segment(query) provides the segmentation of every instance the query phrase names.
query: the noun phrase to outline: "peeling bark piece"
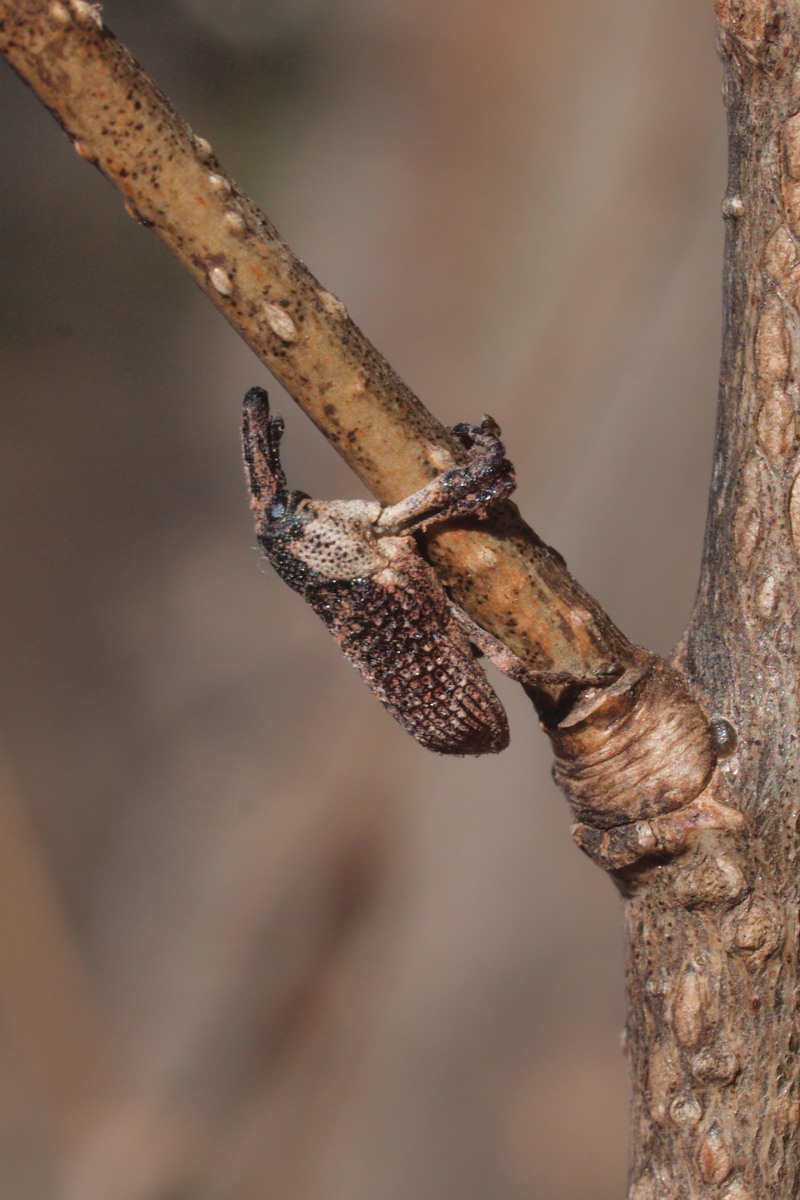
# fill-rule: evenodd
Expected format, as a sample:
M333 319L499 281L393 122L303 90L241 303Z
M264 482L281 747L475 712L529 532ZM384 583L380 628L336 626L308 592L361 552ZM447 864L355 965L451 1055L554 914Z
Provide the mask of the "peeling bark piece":
M741 812L714 797L710 786L693 801L679 810L665 815L604 830L580 823L573 826L572 835L577 845L603 869L609 871L623 871L646 859L666 860L683 853L691 846L701 831L737 832L747 828L747 820ZM703 888L702 878L697 878L695 888Z
M642 661L605 689L587 688L570 712L555 728L548 729L556 760L555 775L580 823L602 831L672 811L692 802L706 785L717 762L707 717L689 692L680 675L659 658L643 654Z

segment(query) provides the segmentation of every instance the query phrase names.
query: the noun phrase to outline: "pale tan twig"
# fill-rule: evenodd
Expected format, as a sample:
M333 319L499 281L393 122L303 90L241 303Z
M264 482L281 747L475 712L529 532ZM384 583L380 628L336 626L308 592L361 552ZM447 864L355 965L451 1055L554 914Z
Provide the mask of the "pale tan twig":
M95 164L125 197L127 210L154 230L282 384L313 419L371 490L384 504L399 501L459 458L459 448L348 317L342 302L325 290L282 241L269 221L223 170L208 143L194 134L145 72L104 25L98 9L83 0L0 0L0 50L56 117L83 158ZM634 650L601 609L570 576L562 560L527 530L510 505L482 529L448 529L427 535L429 553L457 601L535 670L586 678L632 660Z

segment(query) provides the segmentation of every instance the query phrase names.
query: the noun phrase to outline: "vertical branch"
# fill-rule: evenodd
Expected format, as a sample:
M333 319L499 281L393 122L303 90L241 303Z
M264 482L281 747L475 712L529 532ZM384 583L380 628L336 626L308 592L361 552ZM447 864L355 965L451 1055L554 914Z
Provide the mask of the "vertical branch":
M797 1133L800 1111L798 1013L797 745L800 626L798 619L798 550L800 546L797 357L800 340L800 182L800 88L797 71L800 48L800 10L788 0L716 0L730 134L729 181L722 209L727 225L724 283L724 332L717 433L703 568L697 604L678 658L705 706L725 719L726 758L719 773L721 794L748 818L745 833L701 833L687 853L630 881L627 915L629 1016L628 1041L634 1088L632 1170L632 1200L671 1196L718 1196L725 1200L791 1200L800 1186Z

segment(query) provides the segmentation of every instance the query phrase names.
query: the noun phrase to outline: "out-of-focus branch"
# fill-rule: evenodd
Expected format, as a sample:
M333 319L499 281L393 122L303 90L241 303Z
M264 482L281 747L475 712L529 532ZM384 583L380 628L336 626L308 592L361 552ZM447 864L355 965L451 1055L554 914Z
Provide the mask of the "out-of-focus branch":
M80 956L71 925L58 896L42 848L4 754L0 753L0 1010L6 1037L44 1106L59 1145L67 1152L85 1135L100 1113L123 1095L123 1073L110 1030Z
M0 50L62 125L81 156L94 164L125 197L127 211L153 230L379 499L390 504L413 492L459 458L459 448L350 319L341 301L323 288L280 238L263 214L222 169L207 142L195 135L127 50L103 24L98 9L83 0L0 0ZM580 677L599 675L632 662L636 652L594 601L570 576L562 560L527 529L509 504L488 527L448 529L429 535L429 553L455 597L479 623L503 640L534 670ZM548 692L557 698L561 686L551 682Z

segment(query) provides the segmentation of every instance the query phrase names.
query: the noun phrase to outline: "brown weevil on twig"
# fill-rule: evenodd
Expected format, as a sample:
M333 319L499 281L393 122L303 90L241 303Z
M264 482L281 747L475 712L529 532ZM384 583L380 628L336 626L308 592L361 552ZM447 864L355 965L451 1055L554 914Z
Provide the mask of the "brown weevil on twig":
M429 484L394 506L383 507L376 501L320 501L287 487L278 451L285 424L280 416L270 416L266 391L254 387L245 396L243 418L244 457L259 544L278 574L311 605L328 627L347 658L387 709L421 745L442 753L472 755L501 751L509 743L506 714L475 658L467 633L470 620L449 601L435 572L421 555L412 534L435 522L466 515L479 516L514 489L516 481L493 422L487 418L480 427L458 425L450 431L472 453L468 463L443 472ZM486 651L486 636L478 638Z

